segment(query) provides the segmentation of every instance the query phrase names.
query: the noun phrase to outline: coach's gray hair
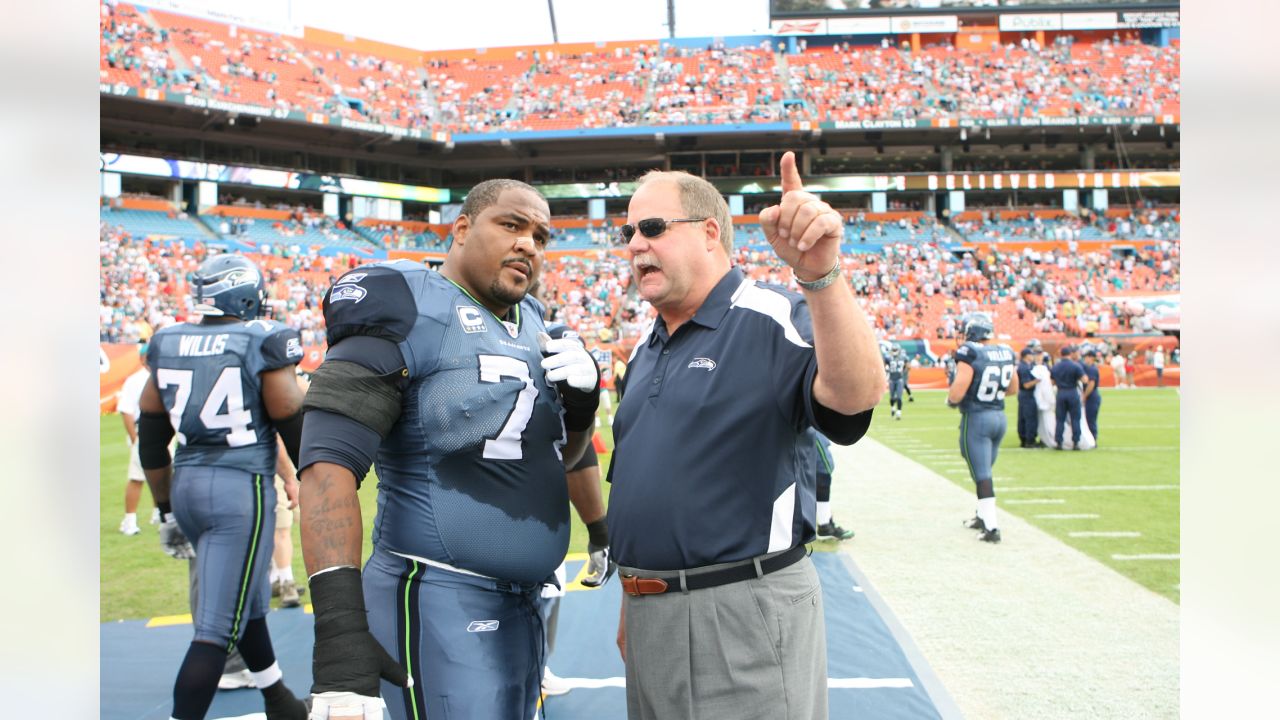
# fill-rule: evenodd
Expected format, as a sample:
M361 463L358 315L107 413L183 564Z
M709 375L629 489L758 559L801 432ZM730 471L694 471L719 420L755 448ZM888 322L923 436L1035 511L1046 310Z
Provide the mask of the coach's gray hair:
M501 178L483 181L475 186L467 193L460 213L473 220L488 207L494 204L503 192L510 189L526 190L532 192L545 201L545 197L535 188L521 181L510 179Z
M638 187L650 182L661 181L672 182L677 185L682 209L687 218L707 217L716 219L720 229L720 242L728 257L732 258L733 248L733 227L727 202L717 189L705 179L683 171L663 171L653 170L640 177L637 182Z

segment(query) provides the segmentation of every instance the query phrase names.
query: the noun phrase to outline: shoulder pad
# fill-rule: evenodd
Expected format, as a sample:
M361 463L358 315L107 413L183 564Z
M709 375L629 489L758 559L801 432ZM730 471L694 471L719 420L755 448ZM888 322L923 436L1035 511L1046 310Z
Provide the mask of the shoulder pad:
M553 339L560 339L564 337L578 337L578 333L571 328L567 324L557 322L546 326L546 333Z
M532 295L526 295L521 302L522 307L521 312L530 314L540 318L545 318L547 309L545 305Z
M330 346L351 335L365 335L385 338L398 343L407 336L417 317L416 303L401 262L396 264L362 266L346 273L335 282L326 295L322 305L327 329L327 341Z
M261 350L265 364L264 369L271 370L290 365L296 364L303 359L304 353L299 333L292 328L276 323L262 343Z

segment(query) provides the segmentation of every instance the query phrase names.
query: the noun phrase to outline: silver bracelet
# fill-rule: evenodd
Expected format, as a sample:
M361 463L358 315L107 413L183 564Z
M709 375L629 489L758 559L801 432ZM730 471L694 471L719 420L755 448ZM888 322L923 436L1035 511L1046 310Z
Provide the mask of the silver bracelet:
M796 277L796 282L802 290L815 291L823 289L834 283L841 273L841 264L838 257L831 270L821 277L812 281L803 281Z

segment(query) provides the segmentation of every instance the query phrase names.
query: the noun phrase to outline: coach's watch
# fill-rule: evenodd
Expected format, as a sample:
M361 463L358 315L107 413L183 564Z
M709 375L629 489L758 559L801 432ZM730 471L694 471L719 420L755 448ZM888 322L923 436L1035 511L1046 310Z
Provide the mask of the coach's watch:
M838 257L831 270L821 277L812 281L804 281L796 277L796 282L802 289L812 291L820 290L829 286L839 277L841 270L841 264Z

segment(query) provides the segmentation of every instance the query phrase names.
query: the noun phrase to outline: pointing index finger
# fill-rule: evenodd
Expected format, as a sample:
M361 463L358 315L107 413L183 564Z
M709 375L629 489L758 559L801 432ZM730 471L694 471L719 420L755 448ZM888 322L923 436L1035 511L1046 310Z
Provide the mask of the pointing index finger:
M803 184L797 169L795 155L793 151L788 151L783 154L780 163L780 170L783 194L793 191L798 191L803 189Z

